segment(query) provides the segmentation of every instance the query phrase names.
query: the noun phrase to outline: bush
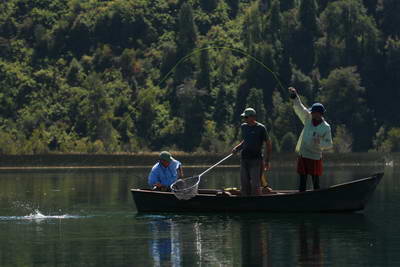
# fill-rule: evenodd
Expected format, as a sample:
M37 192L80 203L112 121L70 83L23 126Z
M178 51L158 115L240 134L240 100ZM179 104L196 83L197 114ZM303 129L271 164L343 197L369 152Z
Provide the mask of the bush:
M0 154L16 154L19 152L17 147L16 145L17 141L14 134L12 134L3 130L0 130Z
M387 133L387 136L385 140L380 148L381 151L388 152L399 152L400 150L400 128L396 127L395 128L391 128Z
M100 140L96 140L95 142L89 145L89 149L88 152L91 153L95 153L100 154L105 153L105 148L103 142Z
M275 153L279 153L281 150L281 148L278 140L274 134L272 133L270 133L270 139L272 143L272 151Z
M282 152L294 152L296 147L297 139L295 135L291 132L287 132L283 137L281 142L281 146L280 147Z
M28 154L45 154L49 152L50 135L45 129L43 124L41 124L39 128L35 129L32 133L31 137L29 138L23 148L25 153Z
M344 153L351 152L352 150L353 139L352 135L348 132L347 128L343 125L338 125L336 129L334 138L333 139L333 148L335 152L340 153Z

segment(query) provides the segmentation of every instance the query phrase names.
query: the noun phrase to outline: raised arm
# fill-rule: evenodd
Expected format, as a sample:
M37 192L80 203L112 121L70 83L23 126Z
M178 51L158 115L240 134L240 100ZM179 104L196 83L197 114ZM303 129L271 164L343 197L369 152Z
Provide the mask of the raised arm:
M296 114L299 118L303 124L304 124L307 119L310 119L311 115L310 111L305 107L301 101L296 89L292 87L289 87L289 92L293 101L293 107Z

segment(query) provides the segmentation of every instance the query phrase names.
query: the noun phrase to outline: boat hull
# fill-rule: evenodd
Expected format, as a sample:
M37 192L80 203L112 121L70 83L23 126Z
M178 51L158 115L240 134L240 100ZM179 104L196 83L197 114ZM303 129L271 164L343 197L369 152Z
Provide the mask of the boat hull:
M280 192L278 191L274 194L270 194L258 196L231 196L211 194L212 190L208 190L208 193L200 193L190 200L179 200L170 192L160 192L138 189L130 189L137 208L138 212L351 212L363 210L383 176L382 172L369 177L323 189L303 192Z

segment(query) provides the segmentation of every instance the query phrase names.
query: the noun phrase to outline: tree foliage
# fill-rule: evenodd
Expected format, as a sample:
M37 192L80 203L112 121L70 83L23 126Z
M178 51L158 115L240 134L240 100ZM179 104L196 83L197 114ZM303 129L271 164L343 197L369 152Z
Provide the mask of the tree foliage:
M289 101L286 86L296 86L307 104L317 101L323 102L327 108L326 116L333 129L336 150L340 152L374 150L399 151L398 139L400 66L399 0L320 0L247 0L192 0L188 1L142 0L85 1L71 0L9 0L2 2L0 12L0 154L67 152L109 153L123 151L159 150L169 148L191 151L224 151L237 141L241 113L247 105L256 108L260 121L266 124L274 144L274 150L290 151L302 127L296 119Z

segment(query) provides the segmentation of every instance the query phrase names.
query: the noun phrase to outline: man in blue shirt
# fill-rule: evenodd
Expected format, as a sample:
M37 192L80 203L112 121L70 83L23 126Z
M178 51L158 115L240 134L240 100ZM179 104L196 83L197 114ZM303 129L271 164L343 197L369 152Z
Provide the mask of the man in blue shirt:
M179 178L183 178L183 172L182 167L180 162L173 158L169 152L164 151L160 153L159 160L153 167L148 177L148 183L153 190L164 191L170 191L170 185L175 182Z

